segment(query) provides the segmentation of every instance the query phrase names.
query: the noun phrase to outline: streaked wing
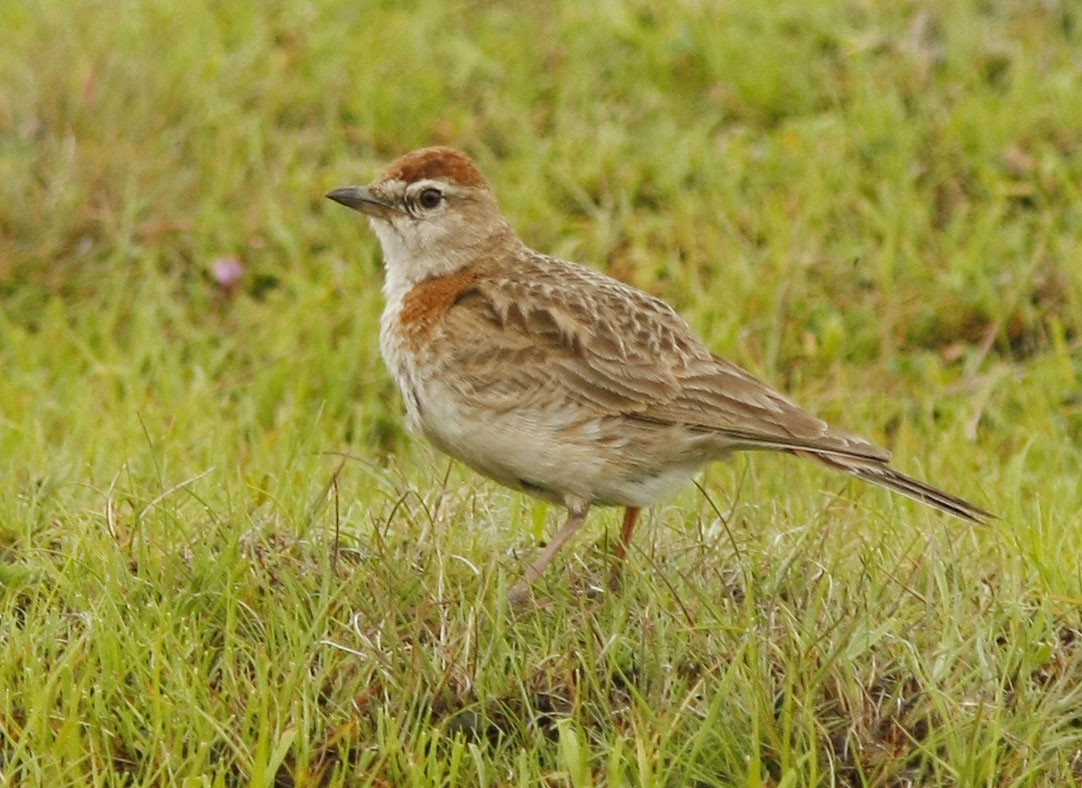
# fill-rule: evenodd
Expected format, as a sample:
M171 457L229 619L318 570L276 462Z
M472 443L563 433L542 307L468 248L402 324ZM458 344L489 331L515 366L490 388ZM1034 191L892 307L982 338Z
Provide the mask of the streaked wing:
M832 427L739 367L717 356L702 360L697 360L682 373L680 393L670 401L652 406L644 415L666 423L682 423L698 429L722 433L738 448L810 449L817 452L870 459L884 462L890 459L890 452L857 436Z
M443 317L438 333L448 339L440 356L453 371L454 385L474 403L493 411L550 403L576 405L595 415L641 413L653 403L669 401L679 394L680 384L673 366L662 352L665 338L645 315L666 306L636 291L628 290L638 303L631 305L605 290L607 285L622 285L599 275L586 287L564 287L547 265L513 278L480 277ZM575 278L591 272L569 266L561 273ZM456 337L471 337L466 343Z
M614 415L661 424L678 424L703 433L715 433L733 448L801 449L886 461L890 453L855 436L836 431L742 369L710 353L683 320L666 303L588 269L546 258L527 262L513 269L514 277L480 278L444 316L441 328L444 335L477 338L472 342L447 342L444 360L455 372L447 378L471 401L494 413L525 407L552 408L554 403L574 404L586 415Z

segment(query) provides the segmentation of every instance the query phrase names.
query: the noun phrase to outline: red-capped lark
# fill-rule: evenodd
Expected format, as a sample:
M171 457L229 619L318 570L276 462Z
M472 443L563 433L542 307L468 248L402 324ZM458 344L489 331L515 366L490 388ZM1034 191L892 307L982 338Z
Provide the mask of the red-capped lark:
M741 368L711 352L669 304L596 271L527 248L504 219L490 184L466 155L444 146L412 151L391 163L370 185L334 189L326 197L366 215L383 249L386 306L381 319L380 350L404 400L408 422L441 450L501 484L567 507L568 517L510 592L516 605L530 599L530 585L583 524L592 505L626 507L618 553L622 557L640 511L689 482L704 464L724 458L734 450L769 449L809 458L838 471L890 489L968 521L983 522L993 516L969 502L891 468L889 451L825 423Z

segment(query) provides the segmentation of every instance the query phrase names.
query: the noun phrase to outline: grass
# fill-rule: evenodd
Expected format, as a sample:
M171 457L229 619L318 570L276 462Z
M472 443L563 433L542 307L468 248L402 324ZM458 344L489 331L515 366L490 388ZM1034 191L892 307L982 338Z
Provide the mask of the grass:
M1082 16L1071 2L611 2L595 4L291 3L50 2L0 5L0 409L0 779L22 785L438 784L1061 785L1082 780L1082 398L1082 155ZM471 151L491 178L511 221L533 246L597 266L673 302L713 347L777 384L814 411L891 447L899 465L999 513L993 526L975 529L785 457L739 458L650 514L635 543L619 596L582 593L606 571L617 515L600 511L539 585L546 607L520 619L508 614L504 594L561 513L495 487L408 436L375 339L380 308L378 250L366 227L321 197L329 187L367 181L387 160L413 147L446 141ZM246 273L235 287L215 279L215 261L238 260Z

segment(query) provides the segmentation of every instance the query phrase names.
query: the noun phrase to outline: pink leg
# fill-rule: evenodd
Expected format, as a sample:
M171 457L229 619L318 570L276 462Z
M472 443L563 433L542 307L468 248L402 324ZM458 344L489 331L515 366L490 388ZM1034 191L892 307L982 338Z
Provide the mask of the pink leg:
M625 511L620 538L615 551L616 558L621 561L626 557L627 550L629 546L633 530L641 510L639 507L627 507Z
M575 502L569 506L568 518L551 540L541 551L522 577L512 588L509 594L512 605L518 607L529 600L531 596L530 585L542 575L562 546L580 529L585 522L589 509L589 503Z

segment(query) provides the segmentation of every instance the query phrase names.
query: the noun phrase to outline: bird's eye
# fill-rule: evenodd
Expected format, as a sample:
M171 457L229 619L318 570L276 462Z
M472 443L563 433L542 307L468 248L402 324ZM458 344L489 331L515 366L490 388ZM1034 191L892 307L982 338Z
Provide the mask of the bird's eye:
M435 208L439 205L443 198L441 191L435 188L426 188L419 194L418 199L419 204L424 208L430 210Z

